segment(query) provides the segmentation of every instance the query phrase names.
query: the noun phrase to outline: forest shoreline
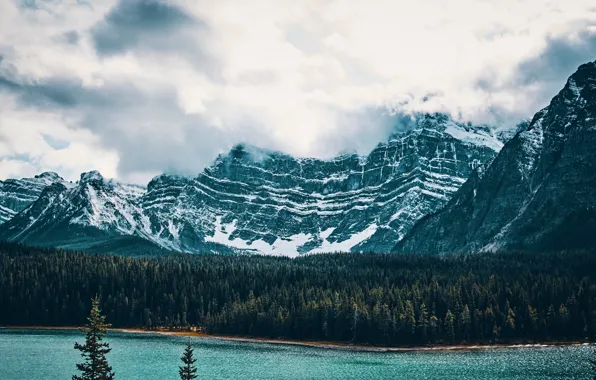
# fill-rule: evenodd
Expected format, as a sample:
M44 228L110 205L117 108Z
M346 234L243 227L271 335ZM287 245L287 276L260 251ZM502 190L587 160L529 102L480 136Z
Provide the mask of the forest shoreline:
M389 347L352 344L337 342L313 341L304 341L288 339L263 338L209 334L201 332L185 331L159 330L149 330L138 328L110 328L109 331L134 334L153 334L173 336L182 336L213 339L249 343L272 344L290 346L295 346L335 350L341 350L363 352L393 353L420 352L431 352L474 351L501 349L540 348L558 346L589 345L593 343L576 341L566 342L565 341L557 342L523 343L524 342L506 344L502 343L492 344L472 344L452 345L414 346ZM79 330L81 327L67 326L0 326L0 330L13 330L17 329L26 330Z

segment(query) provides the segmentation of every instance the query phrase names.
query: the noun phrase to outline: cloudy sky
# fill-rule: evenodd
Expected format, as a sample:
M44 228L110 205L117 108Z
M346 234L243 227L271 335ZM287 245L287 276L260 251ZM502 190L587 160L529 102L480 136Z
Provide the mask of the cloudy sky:
M161 172L196 173L235 143L245 142L302 156L327 157L342 151L366 152L391 132L383 109L396 107L402 112L433 111L449 112L458 119L512 125L546 105L580 63L596 60L596 6L592 0L407 0L0 0L0 178L28 176L50 169L73 181L83 171L99 169L105 176L140 183Z

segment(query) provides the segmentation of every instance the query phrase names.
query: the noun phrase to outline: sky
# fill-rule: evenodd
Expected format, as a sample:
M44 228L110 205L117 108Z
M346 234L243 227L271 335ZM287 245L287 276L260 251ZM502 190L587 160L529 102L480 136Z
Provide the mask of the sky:
M596 6L592 0L549 1L545 0L250 0L0 0L0 178L28 177L43 171L56 171L68 180L76 180L81 172L98 169L104 176L142 184L161 172L197 173L234 145L242 142L299 156L330 157L340 152L354 151L365 154L395 129L386 113L447 112L458 120L512 127L545 106L580 64L596 60Z

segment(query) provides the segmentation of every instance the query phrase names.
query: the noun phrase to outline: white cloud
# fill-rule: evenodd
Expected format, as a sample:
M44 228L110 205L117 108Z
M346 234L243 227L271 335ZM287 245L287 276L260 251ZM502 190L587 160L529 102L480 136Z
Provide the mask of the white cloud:
M58 114L52 112L21 109L5 96L0 96L0 163L0 178L9 178L35 175L42 171L56 171L69 180L77 180L81 172L96 168L109 177L117 177L118 153L100 148L98 137L83 128L69 128L70 122Z
M25 103L13 85L4 91L14 104L4 108L0 126L2 133L11 137L4 140L0 175L58 168L75 176L78 170L101 169L108 175L137 181L163 170L199 171L219 153L242 141L299 155L329 156L344 150L359 149L362 153L387 136L388 130L369 110L407 100L406 111L446 111L472 121L512 120L530 116L542 106L571 73L562 71L545 82L520 80L520 64L540 57L553 41L581 39L596 25L596 14L591 1L577 0L562 5L546 0L459 0L448 2L438 0L402 1L304 0L241 0L169 1L153 7L149 0L79 2L74 0L40 2L38 8L20 8L15 1L0 0L0 70L31 91L41 91L37 84L66 79L77 85L61 89L61 94L42 86L50 102L42 107L32 98ZM71 143L67 149L56 150L44 142L43 135L52 133ZM103 53L99 50L98 37L105 48L112 42L109 28L117 28L118 46ZM71 88L71 103L57 104ZM36 157L21 166L17 162L22 155ZM587 51L576 59L595 60Z

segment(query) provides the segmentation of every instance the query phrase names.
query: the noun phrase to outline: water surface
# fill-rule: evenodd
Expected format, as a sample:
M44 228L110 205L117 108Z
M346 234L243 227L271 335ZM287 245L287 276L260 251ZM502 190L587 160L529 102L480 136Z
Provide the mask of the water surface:
M588 361L593 351L593 347L582 345L560 347L496 349L474 351L386 353L348 351L272 344L238 342L207 338L190 338L195 348L200 379L263 379L328 379L332 380L363 379L434 379L457 380L504 379L591 379ZM75 340L83 344L83 334L75 330L38 330L0 329L0 380L34 380L71 379L80 356L73 348ZM110 332L107 339L113 350L107 357L116 374L116 379L162 380L178 378L179 358L189 338L154 334L142 334Z

